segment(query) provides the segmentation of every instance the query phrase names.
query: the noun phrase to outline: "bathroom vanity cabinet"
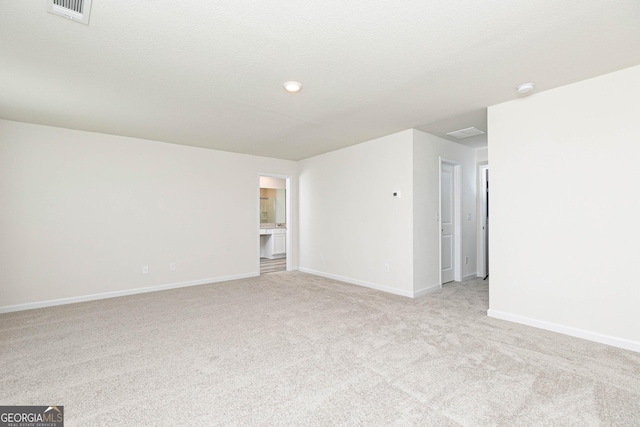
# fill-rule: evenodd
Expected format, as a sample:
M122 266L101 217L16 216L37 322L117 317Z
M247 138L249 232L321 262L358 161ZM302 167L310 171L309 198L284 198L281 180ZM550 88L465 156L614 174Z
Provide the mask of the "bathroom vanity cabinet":
M260 230L261 250L261 257L272 258L276 258L286 256L286 228L269 228Z

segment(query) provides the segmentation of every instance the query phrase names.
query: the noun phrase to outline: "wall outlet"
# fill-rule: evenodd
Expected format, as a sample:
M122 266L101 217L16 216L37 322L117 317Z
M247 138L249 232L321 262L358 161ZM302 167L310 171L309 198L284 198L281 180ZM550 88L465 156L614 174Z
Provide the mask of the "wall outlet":
M143 265L142 268L142 273L144 274L148 274L149 270L149 269L148 265Z
M320 260L323 264L325 261L325 259L323 255L320 255Z
M384 263L384 264L383 268L384 272L390 272L390 267L389 263Z
M175 271L176 269L176 264L174 263L170 263L170 268L169 266L170 271Z

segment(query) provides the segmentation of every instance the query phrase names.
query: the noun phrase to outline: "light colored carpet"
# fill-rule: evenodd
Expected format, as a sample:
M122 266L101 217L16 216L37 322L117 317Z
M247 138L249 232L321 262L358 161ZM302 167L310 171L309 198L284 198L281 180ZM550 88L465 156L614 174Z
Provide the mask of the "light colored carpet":
M487 282L480 280L448 285L441 291L413 300L296 272L266 274L257 278L0 315L0 405L64 405L67 426L210 426L219 425L354 426L640 426L640 354L485 317L488 304Z

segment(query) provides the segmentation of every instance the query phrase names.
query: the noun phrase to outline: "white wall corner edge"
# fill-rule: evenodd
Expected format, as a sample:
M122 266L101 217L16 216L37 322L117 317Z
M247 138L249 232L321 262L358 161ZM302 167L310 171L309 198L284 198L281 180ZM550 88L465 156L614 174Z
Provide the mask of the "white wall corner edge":
M625 339L562 325L526 317L491 309L487 311L488 317L504 320L558 333L595 342L620 348L640 353L640 342Z
M298 267L298 271L343 282L357 285L397 295L413 298L415 294L411 291L406 291L378 284L350 278L329 273L314 270L302 267Z
M442 285L440 284L436 284L419 290L414 292L413 293L412 297L414 298L418 298L428 294L432 293L441 289L442 289Z
M28 303L6 306L0 306L0 314L5 313L35 309L84 302L111 298L131 295L186 287L217 283L259 276L259 273L247 273L249 274L234 275L189 281L138 288L80 296Z

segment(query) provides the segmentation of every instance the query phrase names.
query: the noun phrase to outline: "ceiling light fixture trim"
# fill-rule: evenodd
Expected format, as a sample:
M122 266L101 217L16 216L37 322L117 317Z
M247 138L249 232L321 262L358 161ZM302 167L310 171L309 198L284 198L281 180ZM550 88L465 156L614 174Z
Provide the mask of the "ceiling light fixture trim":
M283 84L283 87L289 92L299 92L302 88L302 84L296 81L288 81Z
M519 85L516 89L519 94L525 94L529 93L533 91L535 87L535 83L524 83Z

